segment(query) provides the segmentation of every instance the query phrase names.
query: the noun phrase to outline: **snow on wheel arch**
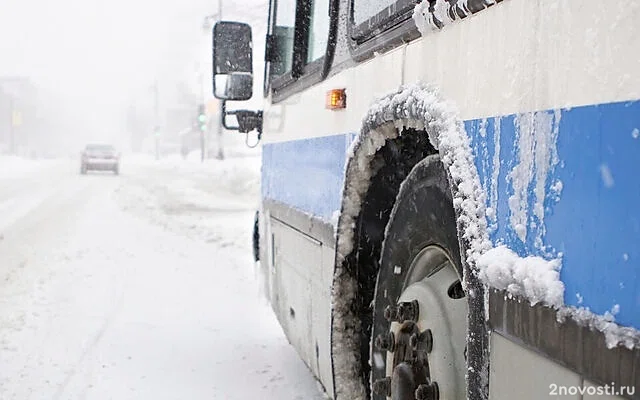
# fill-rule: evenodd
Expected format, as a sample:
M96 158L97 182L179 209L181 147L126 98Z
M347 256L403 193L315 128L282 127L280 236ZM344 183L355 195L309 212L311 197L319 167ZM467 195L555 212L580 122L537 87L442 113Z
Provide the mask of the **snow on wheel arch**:
M602 331L609 349L621 345L630 348L640 347L640 332L632 328L616 325L613 313L601 316L583 308L568 307L564 305L564 285L560 278L561 258L548 260L535 256L521 257L505 246L494 246L489 238L486 214L486 194L481 184L475 164L470 141L454 105L444 100L435 87L422 84L402 86L398 91L381 98L371 106L363 120L362 129L350 149L346 167L341 210L337 227L336 257L332 294L332 357L336 400L366 400L366 390L360 369L360 321L355 306L359 283L348 267L347 258L354 249L356 222L372 178L380 166L374 161L377 152L390 140L397 138L405 127L426 132L431 143L438 152L448 174L456 215L462 262L466 264L465 275L469 271L481 282L480 287L488 287L506 291L510 295L526 299L532 305L539 303L557 310L559 322L570 317L580 325ZM481 295L484 302L484 318L488 317L488 297L486 289ZM464 283L468 284L472 277L464 276ZM465 287L473 298L473 288ZM481 376L488 371L473 371Z
M434 87L419 84L402 87L396 92L379 99L369 110L363 120L363 128L351 147L346 169L341 212L337 228L337 247L332 299L332 348L336 400L348 399L363 400L367 397L359 366L360 336L361 328L355 305L359 282L347 267L346 258L353 250L355 235L355 224L372 178L376 171L373 161L377 152L390 140L397 138L404 128L412 128L426 132L432 145L437 149L448 173L456 211L458 229L463 251L461 255L473 271L480 255L491 248L485 215L485 195L474 163L469 139L453 105L444 101Z

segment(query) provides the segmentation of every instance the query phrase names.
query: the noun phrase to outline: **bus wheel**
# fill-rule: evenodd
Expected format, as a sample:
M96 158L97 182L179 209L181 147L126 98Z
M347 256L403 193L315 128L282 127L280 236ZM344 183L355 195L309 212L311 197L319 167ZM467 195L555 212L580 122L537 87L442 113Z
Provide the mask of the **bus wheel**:
M394 400L415 399L421 400L454 399L465 399L466 343L468 306L462 286L462 268L451 192L444 167L438 155L431 155L417 164L402 184L387 227L381 254L380 266L376 284L373 315L371 355L372 392L375 400L390 398Z

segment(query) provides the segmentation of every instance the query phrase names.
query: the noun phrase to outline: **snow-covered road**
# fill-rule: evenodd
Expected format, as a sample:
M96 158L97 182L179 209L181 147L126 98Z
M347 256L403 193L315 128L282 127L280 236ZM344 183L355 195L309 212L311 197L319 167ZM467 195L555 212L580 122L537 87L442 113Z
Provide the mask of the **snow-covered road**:
M324 399L314 379L286 340L267 303L260 297L251 259L250 238L253 216L258 199L258 157L200 163L176 161L156 162L142 158L123 161L120 177L107 174L79 175L77 162L49 161L24 168L14 174L0 173L0 400L142 399L146 400L249 399Z

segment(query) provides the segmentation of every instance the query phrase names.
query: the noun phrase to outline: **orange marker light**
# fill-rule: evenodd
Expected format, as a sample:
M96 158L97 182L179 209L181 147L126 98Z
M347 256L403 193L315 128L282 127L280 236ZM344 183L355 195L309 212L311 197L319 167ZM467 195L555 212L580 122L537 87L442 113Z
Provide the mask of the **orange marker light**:
M346 94L345 89L333 89L328 91L326 95L326 108L331 110L335 110L342 109L346 108Z

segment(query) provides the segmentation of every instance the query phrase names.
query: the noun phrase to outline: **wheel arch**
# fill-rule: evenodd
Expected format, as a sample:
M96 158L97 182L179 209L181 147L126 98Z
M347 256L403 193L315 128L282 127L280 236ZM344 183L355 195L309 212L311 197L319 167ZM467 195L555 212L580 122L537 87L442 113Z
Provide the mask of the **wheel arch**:
M453 199L464 273L464 283L469 299L469 336L476 339L469 343L468 398L482 399L488 396L488 339L485 321L485 296L483 287L475 277L475 258L490 246L485 215L485 198L474 162L469 139L452 105L443 100L435 88L422 85L414 85L401 88L381 99L368 110L359 135L352 147L346 169L340 217L338 221L334 278L332 288L332 331L331 345L334 381L334 396L335 400L369 398L369 357L370 307L384 233L401 184L416 163L431 154L439 153L446 170Z

